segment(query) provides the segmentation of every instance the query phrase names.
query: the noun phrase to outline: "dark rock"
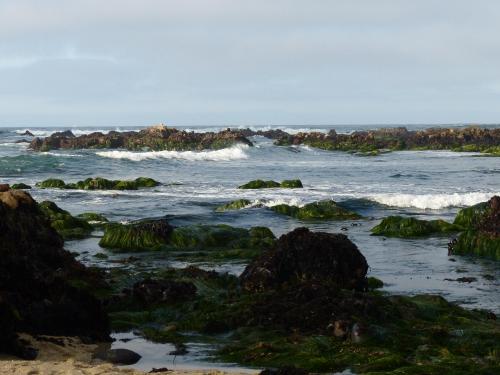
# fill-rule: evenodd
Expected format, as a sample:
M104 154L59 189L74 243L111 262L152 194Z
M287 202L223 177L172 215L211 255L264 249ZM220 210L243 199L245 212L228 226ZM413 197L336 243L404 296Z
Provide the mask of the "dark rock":
M19 135L24 136L29 136L34 137L34 134L28 130L27 130L23 133Z
M78 336L84 336L96 340L109 340L109 325L107 316L98 300L86 290L104 286L101 275L88 269L80 263L68 252L63 249L63 240L51 226L46 216L42 213L37 204L28 193L20 190L9 190L0 194L0 298L0 351L21 355L15 332L25 332L31 334Z
M161 367L163 368L152 368L152 370L148 372L150 373L160 373L173 371L165 367Z
M10 190L10 185L8 184L0 184L0 192L5 192L9 190Z
M142 303L146 305L160 303L173 303L189 299L196 295L196 288L194 284L190 282L186 282L169 280L159 280L145 279L145 280L135 283L132 288L132 297L138 300Z
M260 375L306 375L310 373L302 369L294 367L295 366L285 366L277 369L266 369L260 372Z
M106 351L101 351L94 354L94 358L100 359L104 361L119 365L131 365L136 363L143 357L132 350L119 348L117 349L110 349Z
M333 234L317 232L311 232L306 228L298 228L280 238L272 249L263 253L258 259L248 265L240 277L243 288L250 291L261 291L269 289L275 289L285 284L291 284L300 283L305 281L313 283L333 283L340 288L363 290L366 286L366 276L368 265L365 258L351 241L344 234Z
M227 130L216 133L212 132L202 133L187 132L167 127L163 125L148 127L138 132L133 131L121 132L112 131L107 134L96 132L76 137L70 132L65 132L55 133L50 136L43 139L35 138L30 144L30 148L37 151L47 151L53 149L83 149L124 148L132 150L148 149L153 150L189 150L220 149L237 144L245 144L251 146L252 143L238 132Z

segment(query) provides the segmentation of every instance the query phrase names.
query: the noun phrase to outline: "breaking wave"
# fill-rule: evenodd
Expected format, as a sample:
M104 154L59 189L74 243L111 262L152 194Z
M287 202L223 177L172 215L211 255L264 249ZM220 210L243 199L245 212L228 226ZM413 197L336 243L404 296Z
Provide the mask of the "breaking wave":
M140 161L154 159L177 159L195 161L226 161L246 159L249 158L245 151L250 146L244 145L236 145L229 148L219 150L201 151L151 151L143 152L121 151L104 151L95 153L99 156L116 159L125 159L135 161Z
M500 192L495 193L473 192L468 193L438 194L424 194L420 195L410 194L374 194L367 197L368 199L387 206L402 207L411 207L421 209L441 209L449 207L458 207L474 205L488 200L495 195L500 195Z

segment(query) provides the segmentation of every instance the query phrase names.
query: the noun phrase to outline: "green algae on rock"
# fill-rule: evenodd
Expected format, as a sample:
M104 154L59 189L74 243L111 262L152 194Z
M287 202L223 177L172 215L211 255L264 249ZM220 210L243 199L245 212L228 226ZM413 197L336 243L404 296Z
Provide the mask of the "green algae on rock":
M420 220L415 218L398 216L390 216L383 219L380 224L371 229L372 235L381 235L389 237L395 237L406 238L426 236L443 233L457 232L461 230L461 226L455 224L451 224L443 220L433 220L429 221L425 220Z
M26 184L22 183L15 183L15 184L10 185L11 189L24 190L28 190L32 188L32 187Z
M226 204L220 206L215 209L216 212L222 212L234 210L238 210L244 208L248 206L252 203L250 200L244 199L237 199L239 200L232 201Z
M340 206L333 200L324 200L307 204L301 207L282 204L270 207L270 209L278 213L293 217L302 220L346 220L361 219L360 215L352 211L346 209Z
M172 230L166 219L150 219L142 220L128 224L112 223L106 225L104 234L99 243L99 246L110 249L115 252L134 252L158 250L165 244Z
M456 215L455 224L463 225L466 229L459 237L450 243L448 247L450 254L454 254L467 255L467 254L488 257L493 259L500 260L500 196L493 196L490 200L468 208L463 209Z
M49 201L45 201L38 204L41 210L49 220L52 227L65 239L79 239L87 237L92 232L93 228L86 220L72 216L69 212L62 209L53 202Z
M278 188L302 188L303 186L301 181L297 179L291 180L285 180L280 183L272 180L263 180L257 179L259 180L252 180L245 184L238 187L240 189L255 189Z
M110 180L100 177L93 178L88 178L84 180L73 183L66 184L63 180L57 179L49 179L37 183L36 186L42 188L78 189L85 190L136 190L140 188L148 188L160 185L160 183L151 178L143 177L139 177L134 180Z

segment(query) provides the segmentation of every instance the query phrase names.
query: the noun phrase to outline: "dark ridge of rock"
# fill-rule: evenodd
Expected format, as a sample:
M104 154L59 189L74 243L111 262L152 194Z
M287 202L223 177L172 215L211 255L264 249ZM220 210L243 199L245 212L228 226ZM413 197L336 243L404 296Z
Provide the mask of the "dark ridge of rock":
M27 130L21 134L19 135L24 136L29 136L34 137L34 134L28 130Z
M320 232L312 232L305 228L298 228L293 231L280 237L273 249L264 252L260 257L246 267L240 278L243 288L248 291L257 291L274 290L286 285L292 285L304 283L317 284L333 284L340 288L362 290L366 288L366 276L368 265L365 258L354 244L344 234L332 234Z
M199 133L182 131L174 128L169 128L163 125L157 125L135 132L136 131L121 132L111 131L107 134L96 132L75 137L70 131L59 133L55 133L50 136L43 139L39 138L35 138L30 144L30 148L36 151L46 151L54 149L99 149L122 148L130 150L141 150L145 149L157 151L164 150L176 150L180 151L187 150L221 149L240 143L252 146L253 143L236 131L226 130L217 133L213 132Z
M79 336L95 340L109 340L109 327L108 318L99 301L87 291L104 285L100 274L90 270L75 260L69 252L63 249L63 239L51 226L48 220L28 193L18 190L11 190L0 193L0 298L0 351L26 357L30 357L17 338L16 333L23 332L31 334Z
M298 145L303 144L327 150L358 151L366 152L383 149L398 150L426 149L431 150L477 151L500 154L500 128L484 128L471 126L463 128L431 128L423 130L410 131L403 127L363 131L357 131L351 134L338 134L333 130L327 134L319 132L300 133L293 135L288 134L276 140L275 145Z

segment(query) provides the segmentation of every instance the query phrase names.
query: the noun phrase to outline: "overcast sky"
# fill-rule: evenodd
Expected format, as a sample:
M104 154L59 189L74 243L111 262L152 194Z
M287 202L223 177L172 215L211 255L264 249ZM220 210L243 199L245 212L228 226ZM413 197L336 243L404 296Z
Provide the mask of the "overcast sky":
M320 0L109 0L0 0L0 126L43 125L145 125L161 122L174 125L222 124L352 124L500 122L500 1Z

